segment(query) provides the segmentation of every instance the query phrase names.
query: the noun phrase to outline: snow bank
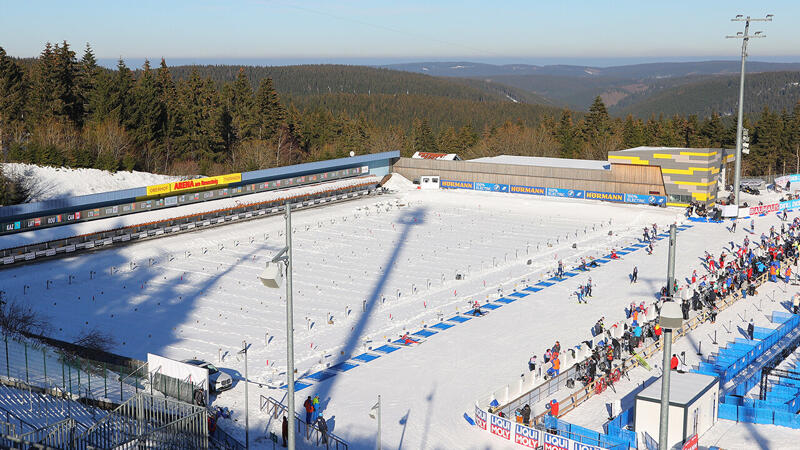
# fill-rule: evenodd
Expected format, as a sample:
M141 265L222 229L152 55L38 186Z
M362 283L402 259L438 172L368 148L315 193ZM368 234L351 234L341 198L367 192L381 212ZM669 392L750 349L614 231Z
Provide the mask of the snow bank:
M107 171L95 169L74 169L62 167L54 167L15 163L7 163L2 165L5 173L21 176L27 181L38 184L37 195L30 201L40 201L49 199L82 195L139 187L170 182L181 179L179 177L134 171L130 172L122 171L112 173Z

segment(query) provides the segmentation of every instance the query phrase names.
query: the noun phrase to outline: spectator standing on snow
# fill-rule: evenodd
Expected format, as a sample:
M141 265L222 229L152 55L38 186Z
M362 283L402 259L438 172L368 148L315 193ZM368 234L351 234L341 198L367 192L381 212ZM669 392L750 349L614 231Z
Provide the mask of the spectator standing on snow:
M287 448L288 430L288 421L287 416L283 416L282 423L282 436L283 442L282 446Z
M529 369L529 371L533 372L536 369L537 357L538 356L534 355L529 359L528 365Z
M751 340L753 340L754 332L754 326L753 319L750 319L750 322L748 323L747 330L748 339Z
M310 426L313 422L312 421L312 416L314 409L311 396L308 396L303 405L305 409L306 413L306 424Z
M731 228L731 233L735 233L736 229L736 225L737 223L734 219L734 223L733 221Z
M328 430L327 423L321 413L317 420L317 426L320 432L321 438L321 444L327 445L328 441Z
M634 266L631 277L631 283L636 283L638 278L638 266Z
M679 365L679 360L675 353L674 355L673 353L670 364L670 369L673 370L677 370L677 369Z
M558 263L557 276L558 278L562 278L563 276L563 264L562 260L559 260Z

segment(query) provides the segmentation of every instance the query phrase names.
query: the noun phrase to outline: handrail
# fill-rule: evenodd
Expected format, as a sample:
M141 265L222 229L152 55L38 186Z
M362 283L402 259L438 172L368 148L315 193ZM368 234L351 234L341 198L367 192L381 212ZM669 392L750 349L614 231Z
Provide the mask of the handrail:
M264 412L265 407L268 416L276 419L281 416L287 409L287 407L273 398L262 395L260 395L260 411ZM313 439L317 445L322 445L322 434L315 423L311 424L306 424L302 417L296 412L294 412L298 429L298 431L304 431L305 439ZM348 444L343 440L330 432L326 433L328 440L324 445L329 448L333 445L336 450L342 448L348 450ZM306 430L300 430L304 426Z

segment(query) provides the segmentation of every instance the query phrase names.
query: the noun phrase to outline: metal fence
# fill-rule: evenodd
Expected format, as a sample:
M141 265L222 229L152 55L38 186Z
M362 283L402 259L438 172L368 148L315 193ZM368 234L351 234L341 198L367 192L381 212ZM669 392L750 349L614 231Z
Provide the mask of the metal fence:
M143 389L148 381L146 368L130 373L129 368L92 360L68 354L67 352L31 341L4 336L0 349L0 374L12 381L17 380L26 384L47 389L56 388L63 392L96 400L103 400L111 402L121 402Z
M107 449L124 447L129 445L136 448L183 449L207 449L209 445L208 426L208 414L205 408L162 397L158 397L144 392L139 392L84 432L76 436L73 443L76 449Z

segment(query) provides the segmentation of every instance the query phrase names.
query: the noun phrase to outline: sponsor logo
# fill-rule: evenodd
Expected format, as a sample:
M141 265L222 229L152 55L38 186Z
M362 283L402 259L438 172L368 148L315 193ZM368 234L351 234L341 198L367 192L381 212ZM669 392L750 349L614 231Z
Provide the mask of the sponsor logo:
M756 206L749 209L749 215L756 215L771 212L778 211L781 209L779 203L775 203L773 204Z
M517 185L513 185L509 187L511 193L515 193L535 195L546 195L546 189L543 187L537 187Z
M603 450L602 447L595 446L578 442L574 442L574 450Z
M225 185L241 181L241 173L225 175L188 180L164 184L147 186L147 195L158 195L191 189L202 188L210 186Z
M548 433L544 433L543 440L544 450L569 450L569 444L570 440L566 438L560 436L554 435Z
M447 189L474 189L474 183L472 182L459 181L447 180L440 180L440 187Z
M607 201L618 202L624 202L626 197L621 193L600 192L594 191L587 191L585 199L591 199Z
M476 406L475 413L475 421L478 427L484 430L486 430L487 426L487 412L480 409Z
M520 444L529 448L537 448L539 439L539 431L525 426L521 424L516 424L515 435L515 443Z
M584 192L583 190L568 189L554 188L546 188L546 195L549 196L565 198L583 198Z
M508 192L508 184L487 183L475 182L474 185L474 189L479 191L500 192Z
M506 419L497 416L491 415L491 422L490 431L491 433L508 440L512 439L511 438L511 424L510 420Z

